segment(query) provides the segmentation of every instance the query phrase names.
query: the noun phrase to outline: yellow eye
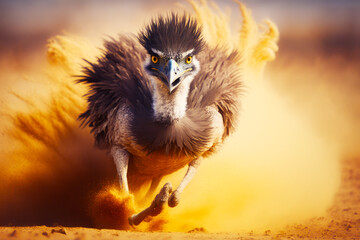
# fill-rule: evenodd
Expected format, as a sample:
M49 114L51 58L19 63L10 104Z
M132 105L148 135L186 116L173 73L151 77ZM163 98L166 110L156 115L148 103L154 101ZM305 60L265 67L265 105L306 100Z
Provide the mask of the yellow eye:
M192 62L192 57L190 56L188 56L185 61L188 65L189 64Z
M151 59L153 63L157 63L159 61L158 57L154 56L152 56Z

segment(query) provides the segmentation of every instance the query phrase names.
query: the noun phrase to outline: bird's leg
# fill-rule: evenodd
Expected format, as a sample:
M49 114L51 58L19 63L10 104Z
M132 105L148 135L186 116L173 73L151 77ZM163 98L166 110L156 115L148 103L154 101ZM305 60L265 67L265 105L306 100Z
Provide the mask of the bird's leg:
M168 200L170 194L172 190L171 184L170 183L166 183L161 190L157 195L149 207L142 211L136 214L132 215L129 219L129 224L133 226L134 225L138 225L149 216L156 216L160 214L164 208L165 205Z
M119 146L115 145L111 147L111 154L113 157L114 163L115 163L119 179L120 189L123 193L129 193L128 183L127 178L128 165L129 159L129 153L125 150Z
M192 179L196 172L201 162L201 158L199 158L194 160L189 164L189 165L188 169L184 177L179 185L176 190L172 192L171 196L169 197L168 204L170 207L174 207L178 205L180 199L180 195L188 184Z

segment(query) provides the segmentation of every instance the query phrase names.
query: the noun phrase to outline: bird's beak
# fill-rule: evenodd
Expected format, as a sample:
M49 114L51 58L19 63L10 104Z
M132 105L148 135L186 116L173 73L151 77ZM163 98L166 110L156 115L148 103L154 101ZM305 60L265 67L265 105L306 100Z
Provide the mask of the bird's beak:
M184 73L180 68L176 61L172 59L170 59L167 64L167 65L165 69L165 74L167 78L167 85L169 89L170 93L180 84L180 78L183 74Z

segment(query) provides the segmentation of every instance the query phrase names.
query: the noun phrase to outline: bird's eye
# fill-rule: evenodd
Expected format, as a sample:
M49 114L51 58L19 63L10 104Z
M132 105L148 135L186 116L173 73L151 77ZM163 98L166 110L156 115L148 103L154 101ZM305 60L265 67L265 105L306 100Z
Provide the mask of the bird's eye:
M188 65L189 64L192 62L192 56L188 56L185 61Z
M152 56L151 59L153 63L157 63L159 60L157 56Z

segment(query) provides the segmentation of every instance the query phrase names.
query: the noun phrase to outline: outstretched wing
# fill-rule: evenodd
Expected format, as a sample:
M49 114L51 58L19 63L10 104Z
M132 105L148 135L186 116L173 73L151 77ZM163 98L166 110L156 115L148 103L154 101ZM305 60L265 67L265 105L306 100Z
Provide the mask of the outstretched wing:
M118 40L111 39L104 44L105 48L102 56L98 58L97 63L89 63L89 67L85 67L84 75L77 81L89 85L89 90L87 97L88 109L78 117L82 121L82 125L86 125L90 126L95 137L95 145L104 148L109 146L107 135L109 128L110 119L117 109L120 104L125 102L130 105L132 109L141 108L151 108L151 95L152 87L142 65L146 56L146 52L141 46L135 38L120 36Z
M224 125L224 131L223 138L227 137L234 129L238 115L239 110L241 106L240 97L242 91L241 72L239 65L241 61L241 57L239 53L235 51L229 54L226 53L218 47L214 49L210 49L207 47L197 56L200 62L201 67L200 71L192 82L190 93L188 99L188 104L189 108L204 108L207 106L213 106L222 114Z

